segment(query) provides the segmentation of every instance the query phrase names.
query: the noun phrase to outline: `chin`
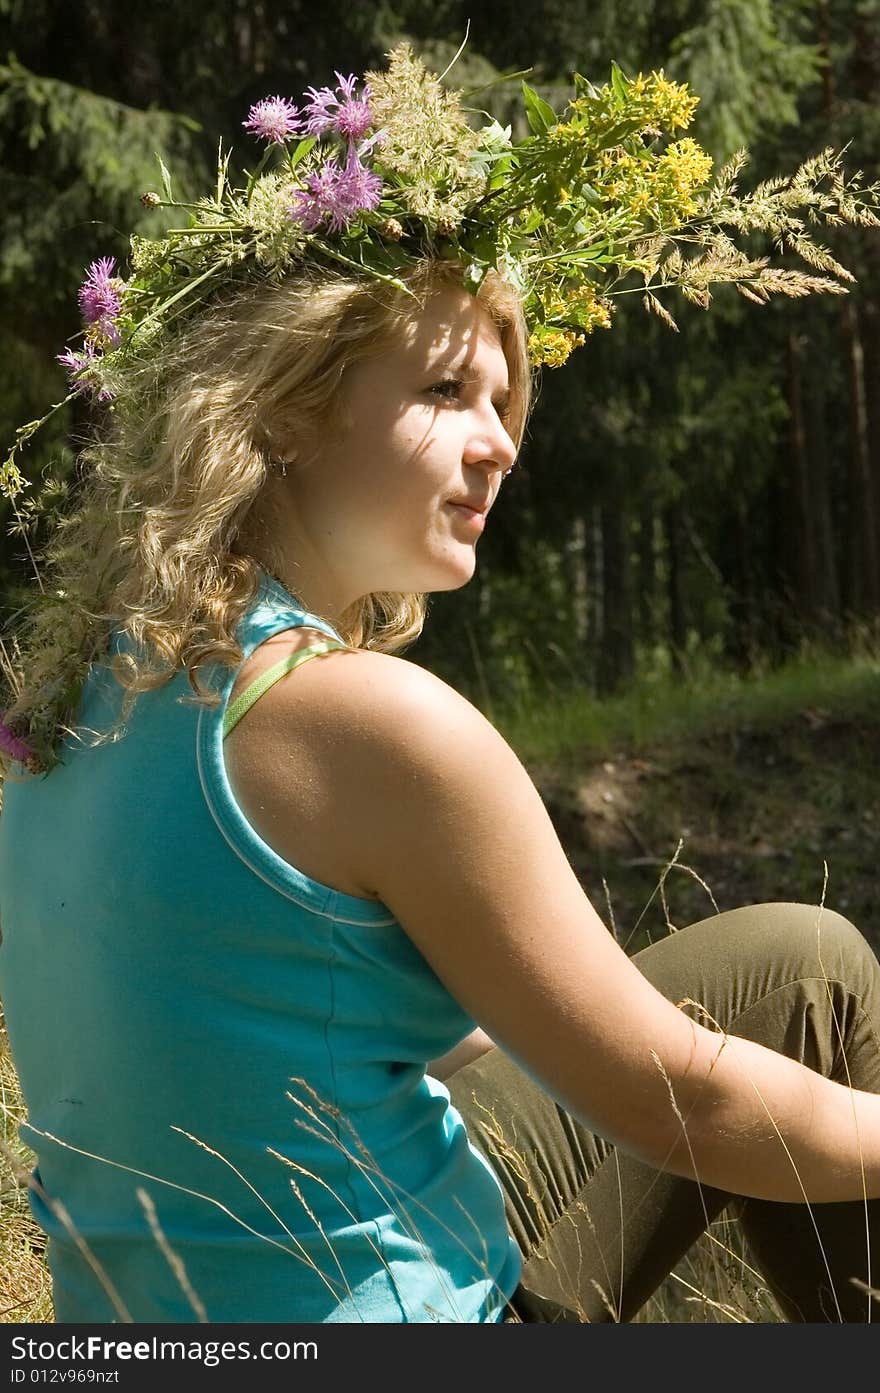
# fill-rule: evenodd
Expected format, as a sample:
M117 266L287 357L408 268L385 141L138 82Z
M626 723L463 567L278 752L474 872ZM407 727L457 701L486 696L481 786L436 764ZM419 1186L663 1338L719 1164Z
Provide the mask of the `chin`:
M476 561L473 556L469 562L455 567L446 567L442 576L436 576L433 584L423 587L424 591L437 593L456 590L464 587L472 580L476 569Z
M442 584L437 584L424 588L421 593L428 594L446 593L455 591L463 588L473 579L472 575L465 578L461 578L456 581L448 581Z
M419 593L426 594L452 591L462 588L472 580L476 569L476 557L474 549L470 548L456 554L445 552L438 553L428 562L423 558L420 564L399 568L395 586L387 585L382 589L399 593Z

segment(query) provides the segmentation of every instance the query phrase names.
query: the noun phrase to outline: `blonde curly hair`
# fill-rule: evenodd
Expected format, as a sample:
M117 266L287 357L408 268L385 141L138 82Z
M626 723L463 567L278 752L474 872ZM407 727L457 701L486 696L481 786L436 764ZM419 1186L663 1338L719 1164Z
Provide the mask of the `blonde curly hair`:
M161 686L186 669L196 702L213 705L219 699L202 674L213 663L235 667L243 659L235 629L256 596L261 566L249 550L248 529L282 443L329 418L346 366L387 346L433 293L446 285L463 285L459 262L425 261L404 275L405 288L316 268L278 282L244 283L158 343L147 342L127 373L106 428L79 452L79 506L58 524L43 555L44 579L16 623L15 637L5 648L8 729L34 752L31 772L51 768L64 736L84 737L73 725L83 682L92 663L107 658L114 633L126 642L109 664L124 693L119 722L109 732L89 733L95 743L120 736L138 694ZM532 388L525 323L518 293L498 275L490 272L476 293L497 327L508 365L511 402L506 426L518 447L524 434ZM424 619L426 598L421 594L373 593L357 601L334 625L351 647L398 652L419 636ZM21 766L0 751L0 770L7 775Z

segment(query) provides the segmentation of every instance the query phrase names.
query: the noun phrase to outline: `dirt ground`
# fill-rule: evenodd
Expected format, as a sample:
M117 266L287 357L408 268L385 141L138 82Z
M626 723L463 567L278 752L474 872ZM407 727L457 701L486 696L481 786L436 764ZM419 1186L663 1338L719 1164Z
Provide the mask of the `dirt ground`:
M737 905L773 900L822 901L848 916L880 952L880 796L880 725L873 717L836 717L826 710L807 708L783 727L762 731L748 729L671 744L634 755L621 751L609 757L580 760L577 767L531 769L567 854L592 902L630 950L667 933L667 919L675 928Z

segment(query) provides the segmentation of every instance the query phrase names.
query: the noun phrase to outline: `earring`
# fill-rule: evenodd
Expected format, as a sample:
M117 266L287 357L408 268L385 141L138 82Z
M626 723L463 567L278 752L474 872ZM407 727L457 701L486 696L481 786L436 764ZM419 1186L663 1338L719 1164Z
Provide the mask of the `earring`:
M286 477L288 461L284 460L277 460L269 459L269 469L274 473L282 477Z

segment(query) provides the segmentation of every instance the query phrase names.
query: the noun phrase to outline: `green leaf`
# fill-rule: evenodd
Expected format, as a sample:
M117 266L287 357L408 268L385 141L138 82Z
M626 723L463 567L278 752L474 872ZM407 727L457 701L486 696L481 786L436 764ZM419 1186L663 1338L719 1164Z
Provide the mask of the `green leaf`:
M161 179L166 201L170 203L174 201L171 186L171 176L160 155L156 151L156 157L159 164L161 175Z
M291 169L294 169L310 151L316 142L317 136L308 136L301 139L289 157L289 164Z
M578 97L586 97L592 100L598 100L600 95L598 90L593 83L578 73L574 73L573 78L576 91Z
M505 184L508 175L513 167L513 160L509 155L503 157L496 162L494 169L489 180L488 187L490 191L500 188Z
M511 145L512 128L509 124L505 127L501 126L497 119L493 120L479 132L481 149L494 152L502 152L509 149Z
M498 251L496 239L491 228L480 229L477 234L468 239L468 246L474 256L484 263L492 264L496 261Z
M527 118L531 130L538 135L546 134L557 122L556 114L546 101L542 99L536 91L523 81L522 86Z
M612 72L611 74L612 86L618 101L621 106L627 102L630 96L630 83L617 63L612 60Z
M565 255L567 260L584 261L593 261L602 258L609 246L609 242L606 237L591 246L579 249Z
M226 182L231 151L228 151L224 161L222 153L222 137L218 147L218 168L216 192L216 204L222 207L224 187Z
M531 213L523 225L521 225L519 231L524 234L530 234L540 226L544 220L544 214L539 208L535 208Z
M633 134L641 128L643 123L643 118L631 118L620 121L610 128L603 134L599 148L607 149L619 144L628 136Z

